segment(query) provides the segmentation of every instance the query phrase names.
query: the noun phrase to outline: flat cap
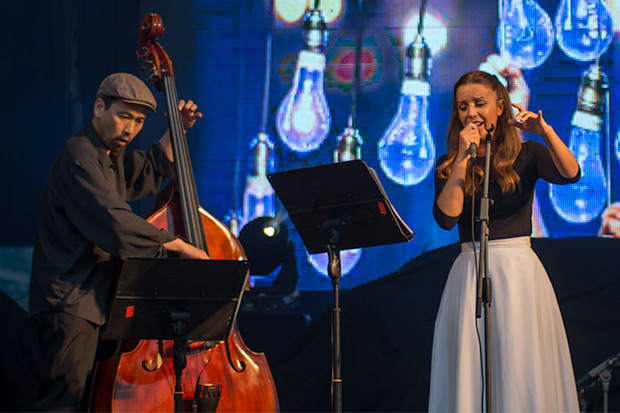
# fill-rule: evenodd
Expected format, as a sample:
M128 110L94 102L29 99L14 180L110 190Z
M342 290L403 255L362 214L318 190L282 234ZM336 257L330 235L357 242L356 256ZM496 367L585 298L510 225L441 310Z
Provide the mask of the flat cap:
M155 112L157 105L155 98L146 84L140 78L128 73L114 73L105 78L100 85L97 94L97 98L108 97L117 98L125 102L143 105Z

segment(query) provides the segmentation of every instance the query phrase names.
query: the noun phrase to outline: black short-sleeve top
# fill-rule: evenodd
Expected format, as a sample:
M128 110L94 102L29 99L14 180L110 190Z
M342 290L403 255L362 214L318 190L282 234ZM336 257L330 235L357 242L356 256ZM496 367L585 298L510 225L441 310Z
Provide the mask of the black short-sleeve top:
M580 170L575 177L569 178L563 177L556 167L546 146L534 141L523 142L522 149L514 163L513 168L520 178L520 184L512 194L502 194L499 184L494 180L493 171L491 171L489 187L489 239L498 239L530 235L532 231L532 224L531 220L533 195L536 182L539 177L553 184L565 184L577 182L581 174ZM466 195L461 216L451 217L443 213L437 205L437 199L448 179L439 178L436 169L435 174L435 200L433 208L433 214L438 224L444 229L450 230L458 223L460 243L472 240L472 197ZM481 188L477 188L477 198L474 203L475 217L479 216ZM474 226L475 241L480 241L480 226L477 222ZM439 158L437 165L442 164L447 158L446 154Z

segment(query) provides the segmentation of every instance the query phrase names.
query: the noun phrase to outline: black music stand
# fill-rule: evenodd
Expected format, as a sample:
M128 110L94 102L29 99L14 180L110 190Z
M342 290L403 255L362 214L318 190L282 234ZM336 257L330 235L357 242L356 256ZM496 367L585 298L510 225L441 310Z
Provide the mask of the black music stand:
M328 271L333 287L332 320L332 411L338 412L342 411L342 381L341 377L339 285L341 273L340 250L389 244L409 241L415 235L398 215L391 204L374 170L366 165L364 161L356 160L319 166L273 173L268 176L270 183L284 206L310 254L327 252L329 257Z
M182 372L186 365L185 351L188 340L201 341L222 341L228 339L238 312L249 268L247 261L139 258L130 258L124 262L115 293L107 323L101 335L105 339L128 340L133 339L174 340L174 357L173 362L176 379L174 398L175 412L181 412L183 396L182 387Z

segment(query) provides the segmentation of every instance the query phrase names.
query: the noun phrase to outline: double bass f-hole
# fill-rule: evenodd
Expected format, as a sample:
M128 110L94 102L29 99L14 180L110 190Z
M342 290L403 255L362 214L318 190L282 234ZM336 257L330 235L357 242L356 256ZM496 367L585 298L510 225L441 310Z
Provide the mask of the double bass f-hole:
M153 372L162 367L163 359L162 355L164 350L163 349L163 344L162 340L157 340L157 348L158 350L155 355L155 360L152 359L148 360L143 360L141 364L143 369L150 372Z
M237 361L236 365L233 363L231 355L230 347L228 341L226 341L225 343L224 341L228 361L230 365L235 371L240 373L244 371L246 367L246 365L243 361L239 360Z

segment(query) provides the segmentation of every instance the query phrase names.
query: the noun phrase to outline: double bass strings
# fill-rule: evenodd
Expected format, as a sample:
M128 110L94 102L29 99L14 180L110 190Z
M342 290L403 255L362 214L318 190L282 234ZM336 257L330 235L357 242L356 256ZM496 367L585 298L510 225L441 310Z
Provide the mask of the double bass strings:
M204 231L198 210L199 203L195 187L195 182L192 170L187 143L185 137L181 114L177 107L179 99L176 90L175 81L172 76L164 76L165 92L165 96L167 104L170 127L171 139L175 158L179 191L182 201L182 205L187 205L189 210L183 212L186 234L189 241L193 243L196 247L206 250L206 244ZM181 191L180 188L185 188L185 191Z

